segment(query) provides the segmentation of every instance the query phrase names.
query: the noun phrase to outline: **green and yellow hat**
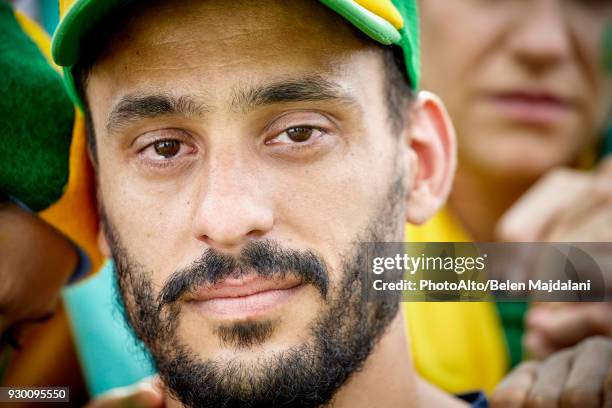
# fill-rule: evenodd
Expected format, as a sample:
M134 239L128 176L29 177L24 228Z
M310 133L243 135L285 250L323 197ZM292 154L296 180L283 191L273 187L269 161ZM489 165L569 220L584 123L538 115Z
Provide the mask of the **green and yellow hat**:
M403 51L407 70L413 89L418 89L420 76L419 32L417 0L321 0L319 1L341 15L370 37L381 44L399 46ZM60 22L54 35L52 45L52 55L55 63L64 68L64 80L70 95L77 105L82 107L75 90L72 74L72 67L78 62L85 38L98 24L120 6L132 0L60 0Z

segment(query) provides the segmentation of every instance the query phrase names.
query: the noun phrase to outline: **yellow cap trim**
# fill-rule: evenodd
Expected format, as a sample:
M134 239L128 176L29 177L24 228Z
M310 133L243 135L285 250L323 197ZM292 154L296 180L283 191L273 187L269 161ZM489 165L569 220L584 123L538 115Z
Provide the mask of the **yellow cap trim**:
M402 17L400 13L394 5L391 0L353 0L358 4L392 24L395 28L399 30L404 26L404 22Z
M353 0L358 4L392 24L398 30L404 26L404 22L402 16L393 4L391 0ZM77 0L59 0L59 6L60 18L63 18L76 1Z

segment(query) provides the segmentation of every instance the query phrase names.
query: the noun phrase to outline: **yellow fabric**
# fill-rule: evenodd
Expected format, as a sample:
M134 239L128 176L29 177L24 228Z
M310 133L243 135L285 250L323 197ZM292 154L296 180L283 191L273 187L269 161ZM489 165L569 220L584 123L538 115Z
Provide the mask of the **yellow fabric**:
M75 2L75 0L59 0L59 9L60 19L64 17L68 11L73 5Z
M491 392L505 374L509 363L502 326L494 303L486 302L459 303L454 302L407 302L403 304L406 320L406 327L410 340L415 366L420 375L432 383L451 393L461 393L477 390ZM432 218L429 222L421 226L406 225L406 240L414 242L467 242L471 240L452 216L449 211L445 209Z
M83 249L88 256L92 264L92 271L97 271L102 264L103 259L97 247L97 213L96 209L93 172L86 151L85 127L83 118L77 109L71 147L69 168L70 174L63 196L54 204L39 215L63 233ZM36 44L50 64L52 64L50 49L51 45L49 35L35 22L20 12L15 12L17 20L24 31Z
M403 27L404 23L402 16L390 0L353 0L358 4L392 24L395 28L400 29Z
M70 172L68 182L63 195L59 201L41 213L41 217L53 225L75 242L86 252L92 264L91 272L95 272L102 266L103 258L98 248L97 239L98 218L95 197L95 184L94 173L87 154L85 125L82 114L77 109L70 155Z
M52 66L59 71L59 67L53 63L51 55L50 38L43 28L24 14L16 10L15 15L17 21L25 33L32 39L51 66Z

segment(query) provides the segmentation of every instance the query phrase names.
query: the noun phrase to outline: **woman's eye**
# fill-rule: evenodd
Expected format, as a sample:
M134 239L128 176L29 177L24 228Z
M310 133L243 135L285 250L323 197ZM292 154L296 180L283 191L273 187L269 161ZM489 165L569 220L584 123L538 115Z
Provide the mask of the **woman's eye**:
M156 142L152 145L157 155L167 159L171 158L175 156L179 153L181 147L181 143L177 140L162 140Z
M297 127L293 127L286 130L276 137L272 142L293 144L296 143L302 143L306 142L315 137L320 136L323 132L317 128L305 126L301 126Z
M0 342L2 345L6 345L10 347L14 350L17 351L21 350L22 346L21 344L20 335L16 333L16 329L9 329L3 333L2 338Z

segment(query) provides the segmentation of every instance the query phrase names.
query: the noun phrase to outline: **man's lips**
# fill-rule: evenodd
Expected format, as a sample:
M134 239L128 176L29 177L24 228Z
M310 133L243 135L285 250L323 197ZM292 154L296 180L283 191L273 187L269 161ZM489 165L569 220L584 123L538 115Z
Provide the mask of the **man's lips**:
M294 277L288 276L283 279L269 279L254 275L250 275L243 277L226 279L212 286L202 286L190 295L188 300L196 306L201 311L209 315L213 315L220 318L243 318L256 317L267 313L290 300L299 290L303 286L302 281Z
M571 100L548 91L526 90L518 90L514 91L498 92L489 94L489 98L496 110L509 119L518 122L537 125L553 125L557 123L567 115L573 112L575 107Z

